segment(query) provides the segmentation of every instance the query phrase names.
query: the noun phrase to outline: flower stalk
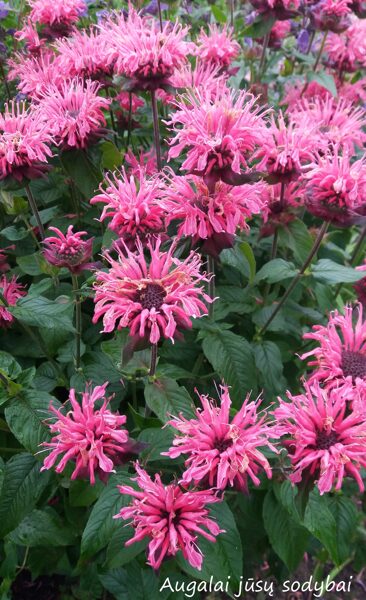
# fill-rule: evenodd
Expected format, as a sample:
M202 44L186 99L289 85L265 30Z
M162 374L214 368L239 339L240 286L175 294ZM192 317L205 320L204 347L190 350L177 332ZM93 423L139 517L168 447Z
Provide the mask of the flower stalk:
M151 90L151 96L152 108L153 118L154 138L155 150L156 154L157 166L158 171L161 171L162 167L161 156L160 139L159 122L157 104L156 94L155 90Z
M80 367L81 349L82 324L81 303L81 297L79 291L79 284L77 274L71 273L73 289L75 297L75 327L76 331L75 336L75 367L77 371Z
M36 202L33 195L31 190L29 184L26 184L25 187L26 192L30 207L34 217L42 239L43 241L45 238L45 231L39 213Z
M306 270L311 263L319 248L329 225L329 221L324 221L321 227L315 240L312 248L308 256L304 262L301 268L290 284L285 293L276 307L269 318L263 326L259 332L259 335L263 335L263 334L279 312L297 285L304 274Z

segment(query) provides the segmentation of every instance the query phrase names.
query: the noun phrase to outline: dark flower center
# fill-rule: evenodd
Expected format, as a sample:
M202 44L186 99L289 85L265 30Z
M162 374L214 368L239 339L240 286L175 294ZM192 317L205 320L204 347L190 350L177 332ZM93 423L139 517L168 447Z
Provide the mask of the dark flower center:
M154 283L149 283L141 290L138 293L137 301L141 303L143 309L151 310L152 308L159 309L163 303L166 296L165 289L161 285Z
M220 440L216 440L215 443L215 448L221 453L227 450L232 444L233 440L231 439L222 439Z
M338 435L337 433L333 431L329 432L329 433L323 430L317 432L316 441L316 448L319 449L323 450L327 450L332 446L338 442Z
M76 252L74 249L66 249L63 251L55 251L56 257L57 259L62 260L66 262L71 266L80 264L80 263L84 258L84 250L81 246Z
M342 350L342 357L341 366L345 377L351 376L354 382L358 378L366 378L366 356L362 353L349 350Z

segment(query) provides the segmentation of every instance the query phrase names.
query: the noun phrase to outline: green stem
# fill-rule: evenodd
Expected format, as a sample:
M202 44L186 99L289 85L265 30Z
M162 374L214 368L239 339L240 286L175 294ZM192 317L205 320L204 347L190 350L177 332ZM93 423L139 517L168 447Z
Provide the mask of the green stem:
M160 29L161 33L163 30L163 28L162 13L160 0L157 0L158 10L159 17Z
M9 102L11 99L11 94L7 78L3 65L3 64L0 59L0 74L3 81L7 96Z
M154 137L155 149L156 153L157 167L158 171L161 171L162 167L161 156L160 139L159 122L157 106L157 102L155 90L151 90L151 95L152 107L153 117Z
M31 190L29 184L25 184L25 188L31 210L35 219L37 225L42 239L43 241L45 238L45 232L38 210L37 205Z
M311 263L319 248L329 225L329 221L324 221L321 227L315 240L312 248L309 254L298 273L293 279L286 291L269 318L262 328L259 332L259 335L263 335L263 334L279 312L292 292L293 291L304 274L306 270Z
M208 283L208 294L211 299L215 299L215 263L214 259L211 255L207 255L208 276L212 275ZM208 317L213 320L214 314L214 302L210 302L208 309Z
M151 358L149 374L151 377L155 376L157 363L157 345L156 343L151 345Z
M127 153L130 143L131 139L132 119L132 94L133 93L129 92L129 104L128 123L128 131L126 147L126 151Z
M328 33L328 31L325 31L322 40L313 68L313 71L315 74L319 65L324 48ZM304 85L304 86L301 92L301 96L299 97L302 97L308 87L309 83L308 80Z
M230 19L230 23L231 27L234 27L234 0L229 0Z
M75 356L75 367L77 371L80 367L81 347L82 325L81 302L81 298L79 292L79 288L78 277L73 273L71 273L72 279L73 289L75 297L75 327L76 331L75 336L75 343L76 347Z
M257 80L260 82L263 74L264 74L264 70L266 57L266 52L268 45L270 37L270 32L266 32L263 42L262 50L259 67Z

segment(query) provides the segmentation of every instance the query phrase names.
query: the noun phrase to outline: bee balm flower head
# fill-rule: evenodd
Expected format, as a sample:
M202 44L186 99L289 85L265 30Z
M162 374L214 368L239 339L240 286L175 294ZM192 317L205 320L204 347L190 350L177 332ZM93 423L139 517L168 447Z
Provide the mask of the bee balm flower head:
M44 257L49 263L58 267L66 267L71 273L78 273L82 270L93 268L94 264L88 262L92 256L93 244L93 237L86 240L81 239L88 233L84 231L80 232L73 232L73 226L69 226L66 234L64 234L58 229L50 226L50 230L55 232L56 235L52 237L47 237L44 241L45 248L44 253Z
M95 287L95 311L93 322L97 322L103 316L103 332L110 332L117 328L129 327L131 336L146 339L155 344L163 337L173 339L181 328L188 328L192 326L191 319L200 317L208 312L204 302L212 302L203 290L202 283L207 281L207 277L200 273L201 261L197 254L192 253L183 262L173 256L174 244L165 252L160 251L160 238L153 242L148 242L147 247L151 258L150 265L146 260L141 242L137 241L137 250L134 254L125 246L123 251L117 248L117 259L113 259L108 252L104 255L111 267L107 272L101 271L97 272Z
M314 480L321 494L331 491L333 487L337 490L341 489L345 476L355 478L361 492L365 491L360 471L361 467L366 468L365 450L366 446L366 427L364 415L358 411L350 410L347 400L348 392L347 387L340 389L327 390L320 388L318 383L311 385L307 383L305 387L305 392L295 396L288 392L288 401L280 400L280 406L273 412L278 423L277 428L279 434L287 436L284 441L284 445L288 448L293 470L290 478L293 483L298 483L304 478Z
M70 390L69 401L72 409L66 412L51 405L49 410L55 415L56 420L48 426L54 436L50 442L45 442L41 445L52 450L44 461L42 470L50 470L61 457L55 469L57 473L62 473L68 462L72 462L76 465L70 479L89 477L91 485L95 484L95 475L97 474L103 479L114 470L115 465L121 464L123 458L130 454L132 445L129 441L128 432L122 427L126 422L126 416L111 412L108 408L109 399L106 398L106 389L108 383L88 390L82 394L82 403L79 403L74 389ZM102 405L97 407L98 401Z
M133 500L131 506L125 507L114 517L126 520L131 519L131 524L135 530L134 536L126 542L126 547L145 538L150 539L148 547L148 563L155 569L159 569L165 557L174 556L180 551L191 566L199 570L202 566L203 556L197 544L197 538L199 534L214 543L218 534L224 532L212 518L206 505L220 501L211 491L183 491L178 484L164 485L158 473L153 480L137 463L135 466L137 474L136 481L138 485L138 490L126 485L119 486L120 493L132 496Z
M26 292L23 286L17 282L17 278L13 277L9 280L4 274L0 278L0 293L4 300L4 303L0 297L0 328L8 328L14 321L14 316L7 310L7 306L15 306L18 299L26 295Z
M258 473L263 470L270 479L271 469L268 461L259 448L269 447L274 450L268 439L271 434L271 429L265 421L265 415L258 416L258 402L249 402L248 396L240 409L231 420L230 415L231 402L228 388L224 386L221 390L221 402L219 407L212 399L200 394L200 399L203 409L196 409L196 418L187 420L181 415L170 420L169 424L181 434L175 438L169 452L163 453L173 459L183 455L187 456L185 463L186 469L181 480L183 484L195 483L223 490L230 486L245 492L248 492L248 481L251 480L255 485L259 485Z
M231 62L238 57L241 49L239 44L233 39L232 32L226 26L221 29L214 25L209 25L209 35L202 28L197 41L197 47L195 52L202 62L211 64L220 67L221 69L225 69L230 66Z
M249 93L243 91L238 93L232 92L221 85L217 90L213 99L211 91L198 90L194 93L190 92L180 97L176 102L176 109L168 123L175 134L171 142L169 153L169 158L176 158L183 154L187 156L180 169L191 173L217 180L221 178L228 183L231 174L240 174L241 167L247 167L248 163L257 147L265 142L268 136L263 110L255 104L256 98Z
M30 17L31 22L58 28L59 27L66 28L65 31L74 25L79 19L81 15L85 10L86 6L84 0L27 0L31 8Z

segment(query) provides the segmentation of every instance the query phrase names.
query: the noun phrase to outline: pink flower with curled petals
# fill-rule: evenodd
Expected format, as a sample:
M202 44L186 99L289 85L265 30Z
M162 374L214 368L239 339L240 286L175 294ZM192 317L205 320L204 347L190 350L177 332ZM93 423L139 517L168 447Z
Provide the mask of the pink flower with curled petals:
M74 389L70 390L69 401L72 408L65 413L63 405L59 410L51 404L49 409L56 417L56 421L49 424L50 433L55 434L50 441L40 444L51 451L45 459L41 470L50 470L60 458L60 460L55 468L56 473L62 473L68 462L74 463L75 467L71 476L72 481L77 478L88 477L92 486L95 484L96 473L103 481L109 473L114 472L114 466L120 464L130 452L133 446L129 440L128 432L122 427L126 422L126 416L111 412L108 408L110 399L106 398L106 389L108 382L103 385L87 389L82 395L82 403L79 403ZM101 401L100 409L96 407L99 401Z
M317 98L321 99L325 99L332 96L328 90L316 82L315 81L309 82L305 88L303 81L299 80L298 81L290 84L285 84L285 94L281 105L288 105L288 111L291 111L291 114L296 114L300 103L304 99L313 100Z
M203 408L196 409L195 418L189 420L181 416L172 418L168 423L179 432L169 451L162 453L173 459L183 455L187 455L185 462L186 469L183 474L182 483L187 484L193 483L216 488L223 490L230 486L247 493L249 479L256 485L261 484L257 474L263 470L270 479L272 474L269 462L259 448L267 447L276 452L269 440L273 431L267 422L265 413L260 417L258 413L259 402L249 402L249 395L233 418L229 418L231 404L229 389L225 386L221 386L220 407L213 399L203 395L199 395L201 403Z
M202 62L212 64L219 67L221 69L225 69L230 66L231 62L239 56L241 49L239 44L233 38L233 31L226 26L220 28L214 24L209 26L209 30L208 35L202 28L197 40L195 54L199 57Z
M109 108L110 103L109 99L99 96L100 84L89 80L85 81L76 78L63 82L62 86L50 86L41 94L40 109L45 120L50 123L53 133L58 144L71 148L85 148L95 138L102 134L102 127L106 125L106 120L103 111Z
M14 323L14 316L7 310L7 306L15 306L18 299L26 295L26 291L23 285L18 283L15 276L9 279L3 274L0 278L0 292L5 302L3 303L0 297L0 328L8 328Z
M193 68L190 63L175 71L170 80L170 83L172 87L182 91L194 91L198 89L204 90L206 95L210 93L213 100L219 88L225 87L228 74L223 72L218 65L211 63L206 63L198 60ZM175 97L171 92L161 89L157 91L157 97L165 103L174 105Z
M5 106L5 110L0 115L0 180L10 176L19 181L25 178L31 179L40 177L47 168L47 162L52 153L49 145L52 141L49 125L44 120L39 110L30 108L26 109L24 103L17 103L13 101Z
M129 112L130 108L133 115L137 110L145 105L144 100L140 98L135 94L130 93L128 92L122 91L114 98L119 104L124 111Z
M339 34L335 33L329 33L325 45L325 50L327 57L327 62L339 72L355 72L358 68L366 66L366 24L363 19L358 19L354 17L351 25L343 32Z
M136 462L135 467L138 476L134 480L138 483L139 491L127 485L118 486L121 493L133 496L132 504L121 509L115 517L127 520L132 519L131 524L135 531L134 536L126 542L126 547L145 538L151 539L148 546L148 564L155 569L159 569L165 557L174 556L180 551L191 566L199 570L202 566L203 556L197 544L198 534L212 542L216 542L216 536L224 532L212 518L206 505L219 502L219 498L211 490L197 491L184 491L176 484L164 485L158 473L153 480Z
M107 54L106 37L102 35L96 28L91 27L89 30L84 30L80 31L75 29L70 37L59 39L55 42L54 46L59 57L59 63L61 71L68 77L77 77L90 78L94 80L103 80L106 76L111 74L111 68L107 60Z
M315 481L321 495L334 489L340 490L346 476L355 479L362 493L365 489L360 470L366 467L366 426L364 414L356 410L350 409L347 401L350 384L331 390L322 389L318 383L310 384L305 382L305 392L295 396L288 392L288 401L280 399L280 406L274 411L278 434L286 436L283 443L288 449L293 471L289 478L294 484L310 478Z
M105 176L106 188L101 187L101 192L90 200L90 204L101 203L105 204L100 220L111 219L107 227L117 233L129 247L134 247L137 237L143 242L150 234L162 232L164 228L163 223L164 210L159 201L159 181L153 178L148 179L141 170L139 176L127 175L124 168L120 171Z
M29 19L23 26L21 30L15 32L14 36L17 40L25 42L26 48L29 53L38 55L42 49L45 43L45 39L40 39L38 32L36 28Z
M315 325L311 332L304 334L304 339L317 341L318 345L313 349L299 356L303 360L311 358L308 365L314 368L309 378L309 383L318 382L329 388L335 387L340 388L346 383L357 387L361 385L366 389L366 323L363 318L363 306L359 303L356 310L353 306L345 306L343 315L336 310L330 314L327 325Z
M159 23L142 16L130 5L127 18L122 14L115 13L111 18L104 20L100 27L108 42L108 63L113 65L115 72L121 74L129 79L129 91L158 89L169 83L169 79L173 73L187 62L187 56L190 52L191 44L184 41L189 28L181 26L177 21L173 26L170 22L164 24L162 32Z
M268 43L269 48L277 49L281 48L283 40L288 36L291 31L291 21L289 20L279 21L278 19L274 24L270 31L270 35Z
M53 231L57 234L52 237L48 237L43 241L45 248L43 253L46 260L51 264L60 268L65 267L72 273L78 273L83 270L91 269L96 265L88 262L92 256L93 244L93 237L86 240L81 239L88 234L84 231L78 232L73 232L73 226L70 225L65 235L58 229L54 227L49 227L49 230Z
M349 16L351 12L351 6L352 0L321 0L308 10L311 22L315 28L323 31L342 32L350 26L351 22Z
M311 129L312 141L316 148L322 147L324 151L335 145L346 147L351 154L355 151L355 146L362 148L366 140L366 136L363 130L364 122L364 110L343 98L336 100L329 96L325 99L315 98L312 100L304 99L297 104L297 110L291 113L291 119L297 126L300 130Z
M129 167L129 172L135 177L140 177L141 173L147 176L151 176L157 173L157 167L156 156L154 150L147 152L140 151L138 157L130 150L125 154L125 159Z
M182 95L175 103L176 109L167 123L175 135L170 142L169 159L176 158L183 154L186 158L183 163L181 169L199 175L208 176L215 173L222 178L231 173L240 174L241 167L247 168L256 148L264 143L269 135L264 117L267 111L256 105L256 99L252 94L242 91L238 93L230 91L227 87L219 86L213 100L211 91L207 92L200 90Z
M28 0L31 10L29 17L31 22L52 26L56 25L71 26L78 21L81 15L85 11L86 5L84 0Z
M15 54L15 60L9 60L10 69L8 75L9 80L17 80L17 86L20 92L28 96L33 100L38 101L47 88L51 86L61 87L65 80L65 75L61 69L59 59L53 52L46 50L38 56L25 57L20 54Z
M200 273L201 261L197 254L191 253L183 262L172 255L176 247L173 243L167 252L160 251L161 240L157 238L155 242L149 241L147 245L151 260L149 265L146 260L143 247L140 241L136 242L137 250L134 254L124 244L124 252L116 247L117 257L116 261L107 251L105 257L111 267L107 272L101 271L96 273L94 324L103 316L103 332L109 332L126 327L130 327L130 335L149 340L152 344L156 344L162 337L174 340L180 329L192 328L191 319L205 315L208 311L204 302L208 303L212 301L205 293L201 284L208 281L207 275Z
M297 15L300 4L300 0L250 0L250 2L257 11L261 14L268 14L273 13L276 18L280 20L286 20Z
M308 121L303 127L299 127L291 119L286 123L283 113L280 110L277 120L271 114L271 121L269 131L270 135L266 139L254 155L254 159L260 159L256 167L259 170L265 170L280 181L288 182L299 177L305 164L309 163L313 156L313 140L312 136L314 128Z
M366 155L362 156L359 160L352 162L346 147L341 154L340 147L336 146L331 151L325 154L315 154L315 158L304 175L305 182L305 206L312 214L343 227L356 223L362 223L366 217Z
M203 243L203 252L216 255L225 247L232 247L235 233L242 230L249 231L247 221L255 214L260 214L266 204L266 184L262 182L237 186L231 186L220 181L216 182L214 190L210 191L202 179L194 175L176 176L172 171L167 169L161 191L160 206L164 208L166 215L166 223L169 224L173 221L177 221L178 225L177 237L191 237L194 244Z

